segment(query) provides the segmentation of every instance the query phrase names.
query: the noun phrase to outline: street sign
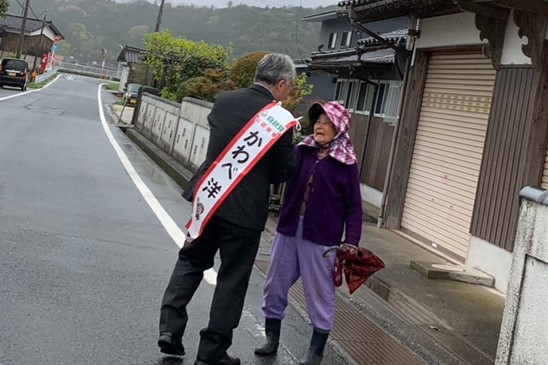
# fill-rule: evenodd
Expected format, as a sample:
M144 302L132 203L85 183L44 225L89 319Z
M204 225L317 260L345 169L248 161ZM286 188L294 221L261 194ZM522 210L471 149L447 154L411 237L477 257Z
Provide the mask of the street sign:
M51 48L51 51L54 52L58 49L58 45L57 44L53 44Z

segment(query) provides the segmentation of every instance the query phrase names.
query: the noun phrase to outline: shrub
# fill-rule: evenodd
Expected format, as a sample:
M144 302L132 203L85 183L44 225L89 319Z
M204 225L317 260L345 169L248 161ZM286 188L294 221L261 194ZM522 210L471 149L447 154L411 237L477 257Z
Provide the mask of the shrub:
M267 54L272 52L261 51L257 51L246 55L235 61L232 65L230 69L230 79L233 83L235 88L243 88L248 87L253 84L254 80L255 73L256 67L259 61Z
M221 69L206 69L203 76L194 78L189 80L185 83L182 86L181 94L192 97L208 101L213 102L219 93L226 90L231 90L235 88L233 82L227 79L225 70Z

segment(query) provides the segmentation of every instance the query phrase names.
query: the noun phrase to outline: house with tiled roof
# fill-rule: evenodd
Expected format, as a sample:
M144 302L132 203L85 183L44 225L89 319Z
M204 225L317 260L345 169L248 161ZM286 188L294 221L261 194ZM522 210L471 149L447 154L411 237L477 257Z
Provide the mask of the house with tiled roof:
M47 21L31 18L27 18L25 24L24 35L24 39L21 51L21 57L26 59L30 65L35 65L36 60L39 60L42 55L49 52L54 44L64 38L60 31L51 21ZM21 29L23 24L23 17L9 14L0 19L0 29L2 29L2 36L0 39L0 58L16 55L20 44Z
M144 81L143 77L139 77L139 69L146 67L144 63L146 55L146 50L144 49L127 45L122 48L117 58L117 62L119 62L122 68L120 79L120 89L125 90L127 84L134 83L142 84Z
M330 100L336 100L349 109L352 114L350 133L358 157L360 168L360 180L362 188L362 198L372 208L372 212L379 209L382 200L394 130L398 122L399 104L402 89L402 80L406 62L410 54L406 49L408 17L402 17L372 23L358 27L339 11L335 10L312 15L303 20L311 22L321 22L320 36L318 50L311 54L309 66L312 71L328 73L335 85Z
M408 49L412 54L407 73L404 98L392 148L388 182L383 191L382 225L451 262L479 269L493 277L495 288L505 293L509 279L519 214L519 192L525 185L548 189L548 8L548 0L351 0L339 2L339 13L359 29L373 23L405 16L409 18Z

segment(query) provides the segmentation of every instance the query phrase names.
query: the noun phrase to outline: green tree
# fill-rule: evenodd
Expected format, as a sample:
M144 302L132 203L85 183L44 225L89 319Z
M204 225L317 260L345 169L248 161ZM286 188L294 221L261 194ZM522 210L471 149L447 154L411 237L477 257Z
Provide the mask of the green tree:
M295 113L299 105L301 104L305 97L311 94L313 89L313 85L307 83L307 75L303 72L296 78L294 87L289 97L283 102L283 106L291 112Z
M258 63L263 56L272 52L260 51L248 54L234 62L230 71L230 79L237 89L250 86L253 82L256 68ZM306 73L303 73L297 76L293 90L289 97L282 103L285 108L294 113L305 97L311 94L313 89L313 85L308 84Z
M137 25L139 26L134 26L129 29L128 31L128 35L133 43L133 44L137 45L141 44L143 37L146 33L149 33L149 27L146 25Z
M230 74L230 79L234 84L236 88L242 88L250 86L254 82L255 70L258 63L263 56L272 52L260 51L247 54L234 62L231 67Z
M9 5L9 1L7 0L0 0L0 17L4 17L6 15Z
M284 52L297 59L308 57L312 51L316 50L320 26L320 22L304 22L302 17L326 11L339 9L336 4L329 8L316 8L316 9L297 7L271 8L263 8L255 6L237 5L237 1L232 0L234 6L225 8L214 8L195 5L175 5L168 2L165 6L162 21L162 29L171 29L174 36L183 36L188 40L204 42L228 47L232 44L233 52L230 56L239 57L248 53L266 49L273 52ZM128 1L96 0L92 1L78 0L32 0L32 4L35 14L47 14L47 18L62 32L67 42L73 45L69 56L73 56L80 62L97 61L102 47L108 48L110 57L107 61L112 69L117 67L115 55L119 53L119 44L126 45L142 46L134 30L130 31L134 26L144 25L153 30L158 13L159 1L135 0ZM18 1L9 1L8 14L18 14L22 11ZM107 38L97 50L94 40L102 36ZM72 27L74 23L84 25L86 30L73 31ZM84 47L83 43L93 43ZM1 4L7 0L0 0Z
M231 90L235 88L233 82L227 79L226 70L220 69L206 69L203 76L191 79L183 85L182 93L186 96L194 97L195 98L212 102L214 101L219 93L226 90Z
M93 36L91 32L89 32L85 24L81 23L72 23L69 27L69 31L72 48L73 56L80 61L85 60L91 60L90 56L94 53L96 46L95 41Z
M61 40L59 43L59 48L57 52L60 55L65 57L69 57L71 53L71 49L72 47L70 43L65 40Z
M173 37L170 30L165 30L159 33L149 33L144 36L144 46L147 51L146 62L151 68L155 79L162 90L160 95L174 100L179 101L184 97L184 83L191 79L198 77L203 76L206 69L226 69L227 60L229 56L230 51L219 45L210 45L204 42L194 42L182 37L177 38Z

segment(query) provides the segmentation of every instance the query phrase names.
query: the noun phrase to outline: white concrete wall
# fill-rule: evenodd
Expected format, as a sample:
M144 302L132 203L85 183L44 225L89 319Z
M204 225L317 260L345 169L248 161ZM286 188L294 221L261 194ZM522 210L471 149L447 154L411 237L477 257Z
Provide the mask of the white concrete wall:
M548 286L548 224L548 192L537 189L527 188L521 191L529 190L529 198L522 200L509 285L499 340L496 359L496 365L533 365L547 364L546 355L548 351L548 315L546 315Z
M213 105L212 103L190 98L184 98L181 104L181 109L180 116L184 119L193 121L196 124L206 128L209 128L207 117L209 114Z
M461 13L425 19L420 19L420 35L416 42L416 48L443 47L487 43L487 40L480 41L480 33L475 24L475 16L471 13Z
M531 59L524 55L521 48L523 44L527 44L527 37L520 38L518 34L519 29L516 25L513 19L513 15L511 15L508 22L506 30L503 52L501 58L501 65L525 65L523 64L531 65Z
M190 154L191 149L193 140L195 128L195 123L194 123L181 117L180 116L178 128L176 134L176 138L174 142L173 153L173 157L184 165L185 165L189 162Z
M162 149L165 153L171 154L177 130L180 111L180 107L174 104L170 105L164 105L166 112L162 129L159 133L158 139L158 144Z
M209 126L207 122L207 117L213 104L190 98L185 98L180 105L153 95L144 93L141 97L139 110L135 124L135 128L140 131L143 135L180 163L192 171L198 167L205 158L209 139Z
M362 196L362 200L378 208L382 205L383 193L380 191L374 188L364 184L360 184L361 192Z
M140 131L144 130L143 129L143 122L144 124L146 117L147 119L147 109L150 103L146 102L147 95L142 95L142 99L140 104L137 118L135 122L135 127Z
M159 105L156 109L151 129L151 136L150 136L152 140L156 145L160 146L160 136L163 128L167 113L166 109L167 105Z
M50 27L46 25L46 26L43 31L42 31L41 27L29 34L32 36L40 35L41 34L45 36L51 40L54 40L55 34L51 27Z
M206 153L209 140L209 125L207 119L213 105L212 103L191 98L184 98L181 104L179 128L177 132L176 141L174 148L174 155L182 158L192 170L197 168L205 158Z
M416 48L448 47L452 46L485 44L489 42L486 39L480 40L480 32L475 25L475 15L472 13L460 13L451 15L422 19L420 21L420 36L416 42ZM527 37L520 38L518 34L518 28L513 19L513 14L511 14L508 21L501 60L501 65L517 65L532 64L530 58L524 55L521 49L522 44L527 44ZM546 39L548 39L548 27L546 33Z
M166 115L166 119L164 124L164 128L160 139L160 143L162 148L166 153L171 154L173 147L179 120L178 115L168 112Z
M495 288L502 293L506 293L510 275L510 270L512 259L512 253L477 237L472 236L469 243L468 255L465 262L465 266L476 268L494 277L495 279Z
M139 119L136 124L136 128L145 136L150 139L151 135L151 131L157 106L157 104L152 96L152 95L143 94L141 97L141 104L140 108L145 108L146 111L142 117L139 113L139 118L143 117L142 121Z
M194 134L194 138L191 150L191 154L189 160L194 166L198 166L205 160L209 139L209 128L204 127L200 125L196 125L195 133Z
M129 65L125 64L124 63L122 70L121 76L120 77L119 90L124 90L126 84L128 80L130 68Z

